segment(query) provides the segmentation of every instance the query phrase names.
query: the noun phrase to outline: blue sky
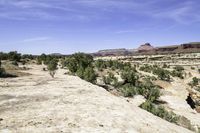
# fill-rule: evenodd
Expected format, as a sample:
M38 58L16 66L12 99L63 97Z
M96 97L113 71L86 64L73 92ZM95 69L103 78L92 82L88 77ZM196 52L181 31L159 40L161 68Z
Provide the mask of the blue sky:
M188 42L200 41L200 0L0 0L0 51L9 52L7 51L16 50L23 53L41 54L42 53L59 53L68 54L80 51L81 52L94 52L101 49L120 48L136 48L141 44L148 42L155 46L160 46L164 45L177 44Z

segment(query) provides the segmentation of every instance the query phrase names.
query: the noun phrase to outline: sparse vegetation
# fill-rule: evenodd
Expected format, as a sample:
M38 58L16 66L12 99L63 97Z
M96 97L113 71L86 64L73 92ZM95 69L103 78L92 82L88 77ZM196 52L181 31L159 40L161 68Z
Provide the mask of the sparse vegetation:
M145 65L140 67L139 70L142 71L151 73L153 68L151 65L145 64Z
M177 66L175 67L174 68L174 69L171 73L172 76L174 77L178 77L182 79L184 79L184 75L183 74L184 68L181 66Z
M157 67L158 68L154 68L153 70L153 74L157 75L160 80L169 81L170 81L170 72L167 70Z
M200 79L196 77L193 77L191 82L188 84L192 87L194 87L198 85L199 83L199 81Z
M153 114L166 120L170 122L178 124L177 123L179 119L179 116L178 116L172 112L168 112L168 111L164 109L165 108L159 105L155 106L157 105L155 105L151 102L147 100L146 102L140 105L141 108L147 110L147 111L152 113Z
M103 76L103 82L106 84L115 86L116 85L118 81L116 77L115 77L113 73L109 72L108 76Z

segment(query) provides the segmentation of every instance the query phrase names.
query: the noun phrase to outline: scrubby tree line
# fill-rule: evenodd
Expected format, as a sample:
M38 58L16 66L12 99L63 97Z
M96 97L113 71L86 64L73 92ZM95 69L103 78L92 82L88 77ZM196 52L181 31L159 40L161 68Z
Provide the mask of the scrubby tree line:
M169 81L171 80L171 76L174 77L178 77L182 79L184 78L184 68L181 66L176 66L175 65L174 70L170 71L164 68L167 68L165 67L161 68L161 67L156 66L158 65L151 65L145 64L138 69L141 71L147 72L150 73L154 73L152 74L157 75L160 80Z
M85 80L89 82L94 83L96 82L97 75L94 69L93 61L94 63L94 61L92 56L88 54L80 53L76 53L64 59L61 64L64 66L62 67L67 67L71 73L76 75Z
M12 51L14 52L5 53L1 52L0 55L0 60L6 60L15 61L19 62L21 60L22 56L21 54L16 52L17 51Z

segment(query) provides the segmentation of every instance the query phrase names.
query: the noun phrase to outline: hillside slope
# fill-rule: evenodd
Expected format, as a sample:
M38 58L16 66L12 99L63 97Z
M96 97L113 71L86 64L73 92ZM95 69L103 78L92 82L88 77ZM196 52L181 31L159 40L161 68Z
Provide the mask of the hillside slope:
M151 132L156 133L156 132L169 133L187 133L192 132L186 129L170 123L143 110L126 101L124 98L114 96L102 88L91 84L82 80L79 78L74 76L64 75L65 70L58 70L56 77L53 79L49 76L48 72L43 72L41 66L32 66L33 69L26 71L33 75L11 79L0 79L0 132L16 132L20 133L25 132L34 132L38 133L45 132L73 132L82 133L95 132L108 133L106 132L115 133L124 133L126 132L131 133L138 132L147 133Z

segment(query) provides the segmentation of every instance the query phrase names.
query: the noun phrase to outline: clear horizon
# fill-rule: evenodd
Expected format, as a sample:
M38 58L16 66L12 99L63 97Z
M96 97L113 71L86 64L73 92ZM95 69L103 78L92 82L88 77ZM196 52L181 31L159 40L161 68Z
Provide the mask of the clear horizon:
M0 31L1 35L0 44L0 51L7 52L15 50L21 53L33 54L50 53L55 53L70 54L76 52L85 52L89 53L104 49L111 49L122 48L131 49L139 47L139 45L149 42L154 46L159 46L172 45L193 42L199 42L200 28L200 1L196 0L169 0L118 0L28 0L0 0Z

